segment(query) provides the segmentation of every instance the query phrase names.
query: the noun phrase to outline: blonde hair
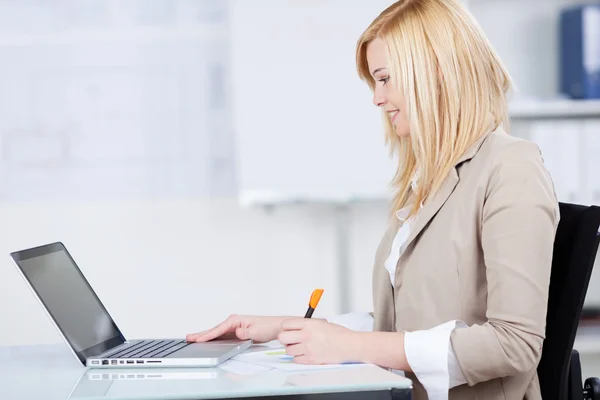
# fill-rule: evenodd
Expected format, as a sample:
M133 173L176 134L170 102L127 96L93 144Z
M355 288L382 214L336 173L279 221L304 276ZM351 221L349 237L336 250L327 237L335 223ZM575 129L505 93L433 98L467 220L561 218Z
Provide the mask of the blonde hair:
M384 110L383 112L386 135L386 144L390 146L390 154L399 156L399 164L392 183L395 192L392 206L394 211L413 203L412 216L421 204L434 195L458 160L481 136L501 125L508 132L509 124L506 96L512 85L510 77L477 23L466 9L455 0L400 0L383 11L371 24L359 39L356 52L357 69L360 76L374 90L375 82L369 70L366 55L367 46L373 39L380 38L386 43L390 82L405 96L407 117L409 122L410 137L399 138ZM411 188L411 181L418 172L418 183L416 191Z

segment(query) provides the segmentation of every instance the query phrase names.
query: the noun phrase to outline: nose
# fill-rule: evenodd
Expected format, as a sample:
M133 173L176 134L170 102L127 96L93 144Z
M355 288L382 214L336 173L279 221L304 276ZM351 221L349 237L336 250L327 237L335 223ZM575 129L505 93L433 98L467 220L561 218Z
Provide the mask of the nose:
M384 96L382 94L380 90L376 89L374 92L373 99L373 104L378 107L382 107L385 106L386 102L386 100Z

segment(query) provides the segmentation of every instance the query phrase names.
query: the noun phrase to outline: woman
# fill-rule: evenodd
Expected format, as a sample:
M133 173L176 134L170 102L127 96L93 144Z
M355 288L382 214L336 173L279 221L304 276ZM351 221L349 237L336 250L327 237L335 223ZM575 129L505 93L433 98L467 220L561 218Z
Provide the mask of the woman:
M542 351L553 243L559 217L554 187L535 144L509 136L506 94L510 87L510 78L477 24L456 0L401 0L389 7L371 23L357 43L357 71L374 92L374 103L384 111L388 143L399 158L391 223L376 253L373 276L374 312L371 316L347 315L331 321L301 318L233 316L207 332L187 336L189 341L204 341L230 334L259 342L279 339L298 363L333 363L356 361L404 371L415 383L414 398L491 399L540 399L536 370Z

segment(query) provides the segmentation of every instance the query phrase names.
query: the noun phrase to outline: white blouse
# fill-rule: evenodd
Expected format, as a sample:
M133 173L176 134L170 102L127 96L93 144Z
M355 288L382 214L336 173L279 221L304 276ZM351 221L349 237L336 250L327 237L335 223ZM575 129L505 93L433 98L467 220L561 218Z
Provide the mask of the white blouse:
M463 321L452 320L430 329L405 333L404 343L407 360L412 370L427 392L430 400L448 400L448 392L450 388L467 383L456 358L450 340L450 335L454 329L468 327ZM403 222L393 241L390 254L385 263L385 268L389 272L391 284L394 285L396 268L399 258L404 251L404 247L418 214L406 220L411 207L406 207L396 212L396 217ZM330 322L338 324L357 331L373 331L373 316L367 313L349 313L326 319ZM417 182L413 181L413 190Z

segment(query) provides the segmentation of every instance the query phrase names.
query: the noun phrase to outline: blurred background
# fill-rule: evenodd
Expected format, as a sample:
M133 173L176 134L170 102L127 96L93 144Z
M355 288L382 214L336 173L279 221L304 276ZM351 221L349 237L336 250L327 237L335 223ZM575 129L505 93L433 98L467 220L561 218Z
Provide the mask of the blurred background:
M178 337L213 326L232 313L303 315L312 289L325 288L316 318L353 311L371 311L371 271L375 250L386 228L388 188L395 167L384 145L380 119L367 86L358 80L354 62L355 42L368 23L393 1L356 0L0 0L0 262L0 346L61 342L60 336L9 259L9 252L62 240L126 337ZM512 134L535 141L541 148L561 201L600 204L600 6L568 0L465 0L514 78L518 90L511 94ZM600 335L585 322L575 347L581 352L585 376L600 376ZM600 273L595 270L585 303L590 315L600 306Z

